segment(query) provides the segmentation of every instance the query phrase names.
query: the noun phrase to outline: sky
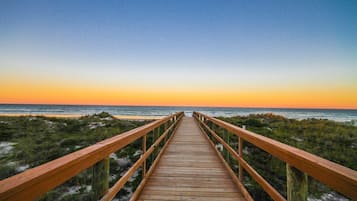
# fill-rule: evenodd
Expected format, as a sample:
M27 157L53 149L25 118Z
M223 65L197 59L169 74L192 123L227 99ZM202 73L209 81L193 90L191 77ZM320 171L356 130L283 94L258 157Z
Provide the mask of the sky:
M352 0L341 1L317 0L286 1L281 0L213 1L185 0L159 1L83 1L79 0L41 1L1 0L0 5L0 103L61 104L199 106L309 108L357 108L357 2Z

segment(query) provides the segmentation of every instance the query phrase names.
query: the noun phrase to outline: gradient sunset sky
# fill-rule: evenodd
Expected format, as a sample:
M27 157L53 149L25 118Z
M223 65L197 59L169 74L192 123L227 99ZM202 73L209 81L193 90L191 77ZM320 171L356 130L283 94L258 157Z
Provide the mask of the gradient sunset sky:
M255 107L351 108L357 108L357 1L330 1L326 0L286 1L200 1L196 0L160 1L65 1L24 1L0 0L0 103L63 104L138 105L220 106Z

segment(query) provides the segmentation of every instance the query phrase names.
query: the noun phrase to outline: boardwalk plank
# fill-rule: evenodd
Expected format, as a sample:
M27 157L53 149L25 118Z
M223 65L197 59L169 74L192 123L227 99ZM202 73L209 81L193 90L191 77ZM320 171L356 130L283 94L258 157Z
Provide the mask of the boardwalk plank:
M227 171L205 137L203 135L192 117L184 117L182 122L175 135L165 151L157 167L149 179L140 195L139 200L193 200L197 201L210 200L219 200L223 201L240 200L245 200L242 195L236 187Z

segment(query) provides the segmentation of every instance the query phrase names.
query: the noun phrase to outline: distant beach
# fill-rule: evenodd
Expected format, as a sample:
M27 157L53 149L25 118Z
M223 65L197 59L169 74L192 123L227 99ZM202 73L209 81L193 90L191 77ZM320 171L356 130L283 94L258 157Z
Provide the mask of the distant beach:
M80 114L62 114L40 113L42 114L32 113L28 114L24 113L23 114L19 113L0 113L0 116L18 117L23 116L38 116L36 115L48 117L65 118L79 118L86 115ZM148 120L159 119L165 116L144 116L126 115L114 115L112 116L118 119L131 120Z
M77 118L81 116L103 112L107 112L116 117L122 119L158 119L179 111L184 111L186 116L191 116L193 111L198 111L211 116L217 116L230 117L239 115L244 116L251 114L266 113L272 113L289 118L300 119L314 118L319 119L328 119L343 122L352 120L357 121L357 110L331 109L295 109L273 108L238 108L216 107L180 107L158 106L98 106L76 105L48 105L4 104L0 104L0 115L3 116L39 115L54 117Z

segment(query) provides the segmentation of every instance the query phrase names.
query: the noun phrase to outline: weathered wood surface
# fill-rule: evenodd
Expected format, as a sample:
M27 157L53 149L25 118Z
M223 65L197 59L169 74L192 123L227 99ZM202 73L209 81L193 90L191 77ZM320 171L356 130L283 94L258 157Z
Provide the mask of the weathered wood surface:
M291 166L288 164L286 164L287 180L287 195L288 201L306 201L308 197L308 175Z
M145 186L138 200L223 200L244 200L243 196L236 187L227 171L214 151L209 144L192 117L184 117L183 121L172 140L168 146L156 168Z

